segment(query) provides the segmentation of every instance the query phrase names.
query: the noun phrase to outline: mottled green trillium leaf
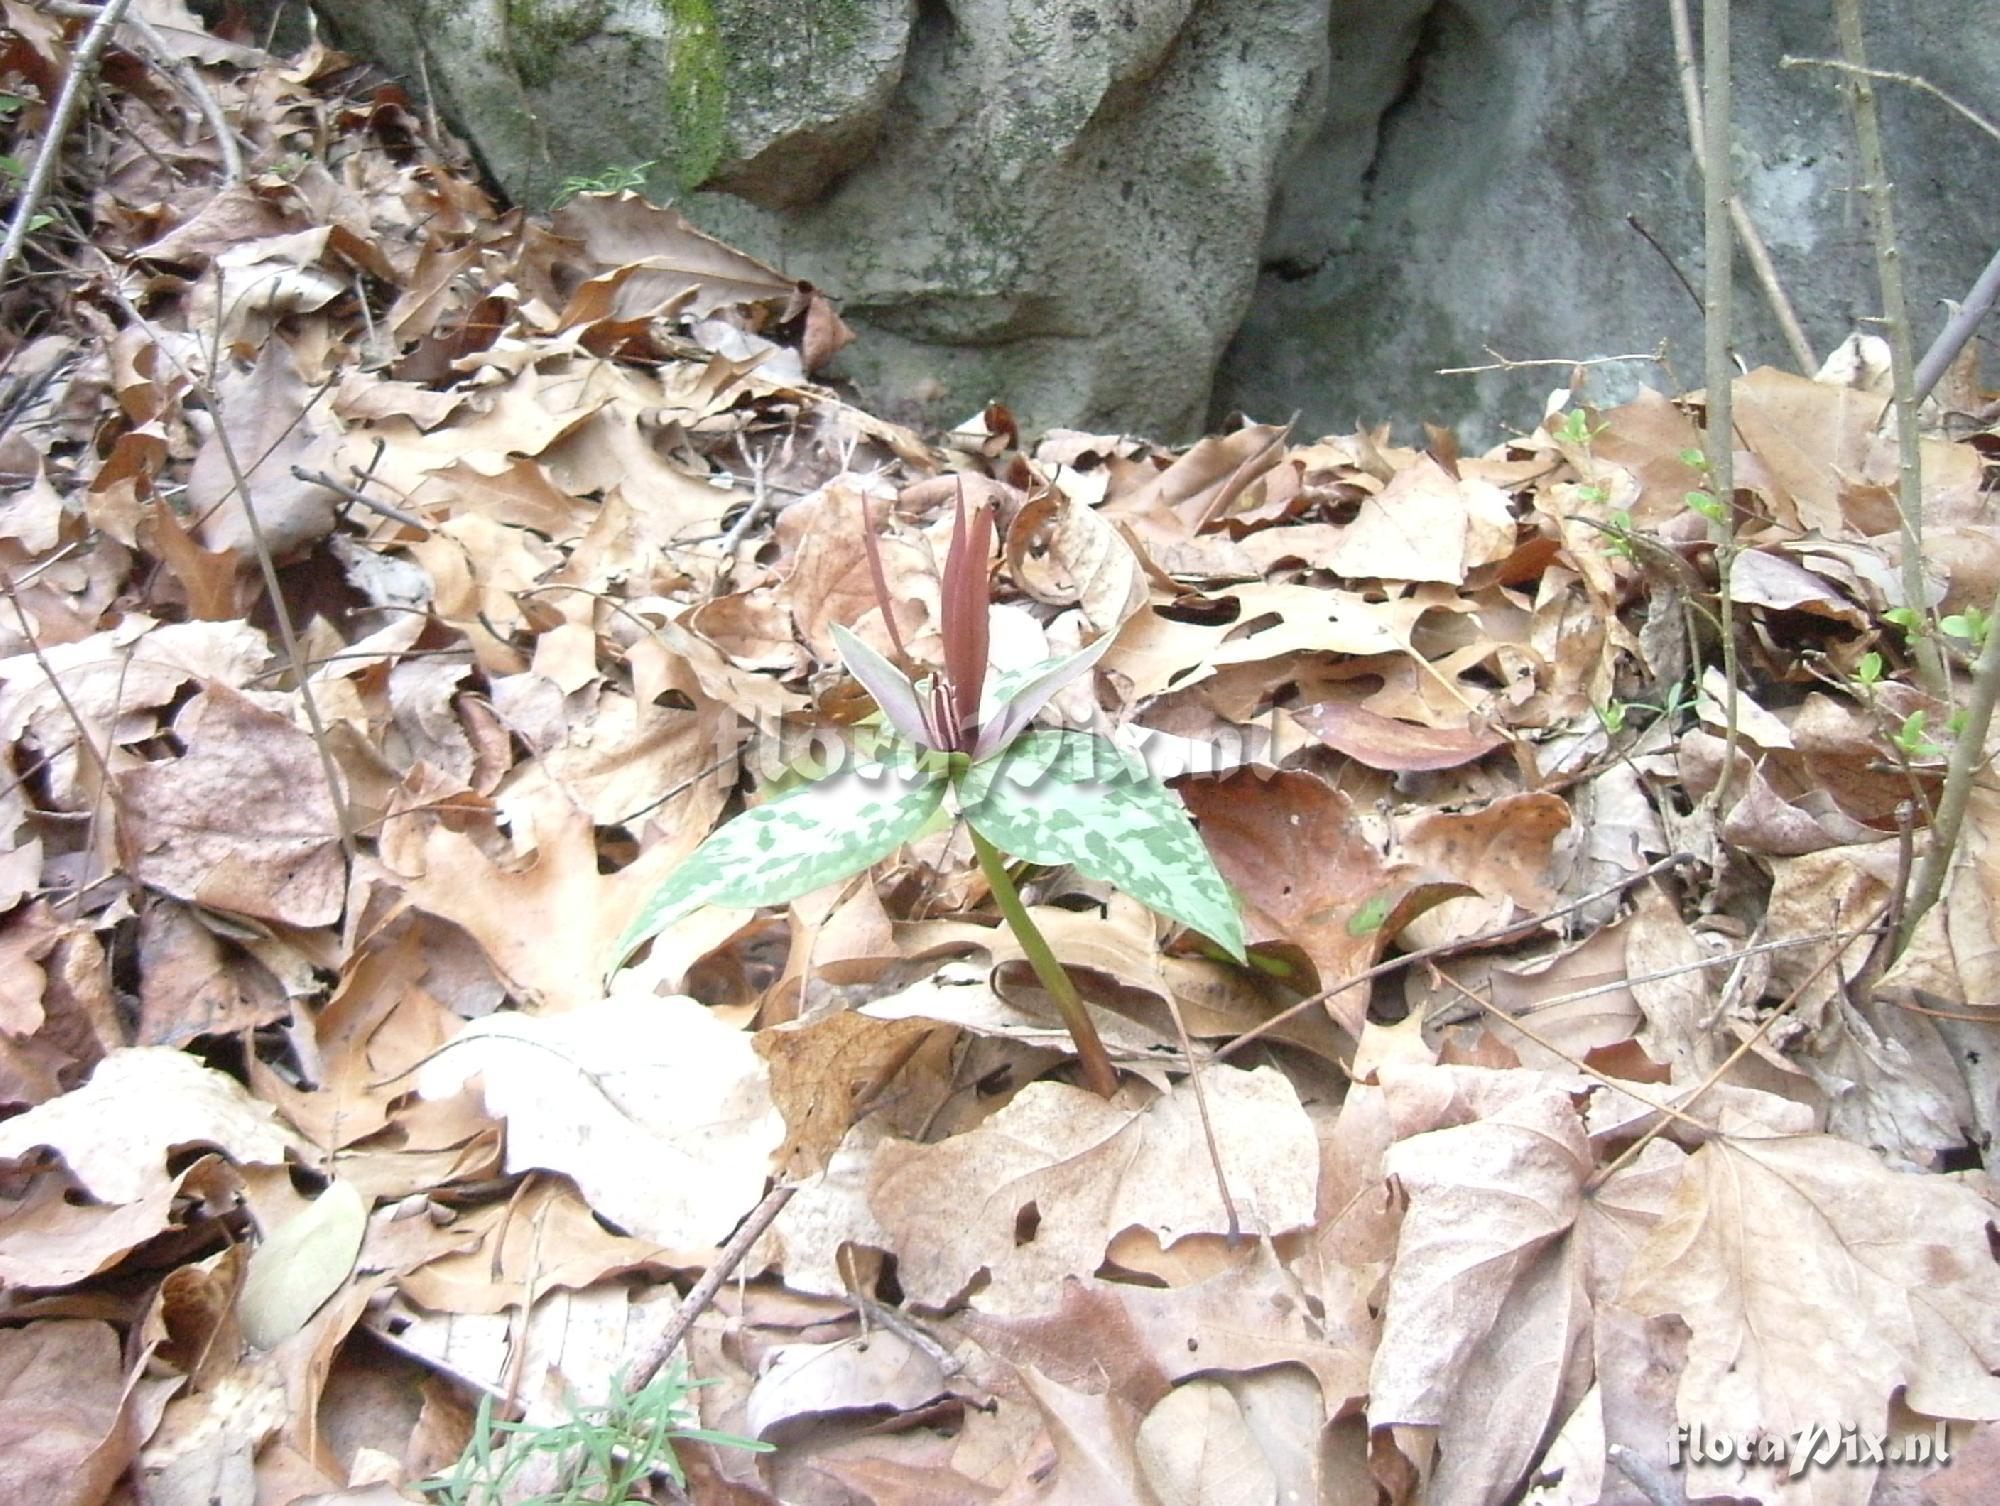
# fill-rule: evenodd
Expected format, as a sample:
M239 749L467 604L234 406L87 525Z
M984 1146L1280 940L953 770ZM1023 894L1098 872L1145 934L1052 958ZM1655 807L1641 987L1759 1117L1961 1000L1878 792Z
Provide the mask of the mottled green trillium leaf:
M959 808L973 828L998 848L1033 863L1071 865L1089 876L1109 883L1163 915L1187 925L1225 949L1239 963L1246 959L1241 921L1233 899L1179 799L1151 775L1140 759L1095 736L1075 732L1037 730L1020 737L1003 755L970 767L957 785Z
M619 941L614 968L621 965L641 943L702 905L749 907L782 903L863 869L891 853L919 830L940 806L947 779L935 762L903 760L855 765L783 794L739 815L710 835L657 889Z

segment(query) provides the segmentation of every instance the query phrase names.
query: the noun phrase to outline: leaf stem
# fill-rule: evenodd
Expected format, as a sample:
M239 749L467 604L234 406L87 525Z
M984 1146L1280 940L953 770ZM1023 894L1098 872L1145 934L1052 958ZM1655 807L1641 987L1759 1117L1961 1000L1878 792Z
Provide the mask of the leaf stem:
M1052 996L1076 1047L1087 1087L1109 1099L1117 1089L1117 1074L1081 998L1021 900L998 849L968 826L975 853L995 900L1044 989Z

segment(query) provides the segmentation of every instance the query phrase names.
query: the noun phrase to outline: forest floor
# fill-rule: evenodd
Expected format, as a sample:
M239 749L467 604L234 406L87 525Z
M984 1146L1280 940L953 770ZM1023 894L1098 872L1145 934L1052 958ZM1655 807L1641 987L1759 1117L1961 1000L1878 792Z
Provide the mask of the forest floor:
M1250 424L1175 450L1126 435L1020 434L1000 403L944 436L886 424L812 379L848 336L831 302L630 194L582 194L548 218L503 209L407 99L324 48L291 58L172 28L119 34L0 306L0 1500L72 1505L407 1500L624 1500L592 1471L704 1502L1658 1506L1707 1497L1819 1506L2000 1500L2000 1213L1986 1167L2000 1105L2000 793L1977 777L1934 905L1914 905L2000 572L2000 429L1940 422L1921 448L1930 619L1904 610L1896 447L1864 358L1824 380L1762 368L1735 383L1735 495L1706 493L1699 393L1595 406L1582 373L1487 454ZM1078 1085L1068 1037L995 906L962 824L942 821L859 875L772 907L695 909L619 972L620 939L661 883L722 823L831 750L872 708L833 650L836 623L890 652L868 536L909 658L940 663L940 574L960 488L998 509L991 655L1003 671L1111 637L1047 715L1133 750L1183 801L1242 913L1249 966L1074 868L1021 870L1028 907L1087 999L1122 1081L1109 1099ZM6 0L4 127L24 178L84 27ZM772 1445L662 1440L660 1420Z

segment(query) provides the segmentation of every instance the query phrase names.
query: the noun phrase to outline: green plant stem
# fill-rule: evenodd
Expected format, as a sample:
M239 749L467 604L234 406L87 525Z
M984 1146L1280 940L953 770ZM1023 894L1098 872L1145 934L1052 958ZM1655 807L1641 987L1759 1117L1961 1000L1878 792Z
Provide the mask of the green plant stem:
M1872 78L1868 75L1859 0L1835 0L1834 11L1841 50L1850 69L1846 82L1854 113L1857 147L1870 205L1882 306L1881 322L1891 354L1894 411L1897 425L1899 472L1898 504L1902 541L1902 582L1907 605L1923 618L1923 630L1912 637L1918 671L1926 689L1941 701L1949 698L1949 674L1935 637L1922 560L1923 511L1918 413L1914 384L1915 360L1893 208L1893 186L1889 178Z
M1899 952L1908 946L1922 917L1940 898L1958 841L1975 776L1984 763L1985 740L2000 691L2000 623L1990 626L1974 668L1962 726L1954 746L1927 849L1915 876L1912 893L1904 906L1897 946ZM1996 596L1993 611L2000 615L2000 596Z
M1738 670L1733 609L1733 577L1735 522L1733 494L1733 365L1732 348L1734 235L1730 212L1733 199L1732 113L1733 106L1730 46L1730 0L1703 0L1703 133L1700 149L1704 179L1705 262L1704 288L1707 488L1720 507L1710 529L1717 553L1725 699L1725 750L1715 796L1717 814L1726 813L1738 736Z
M977 832L968 828L977 859L1000 911L1019 941L1039 981L1054 1000L1075 1045L1087 1087L1108 1099L1117 1090L1117 1075L1079 994L1028 912L1006 868L1002 854Z

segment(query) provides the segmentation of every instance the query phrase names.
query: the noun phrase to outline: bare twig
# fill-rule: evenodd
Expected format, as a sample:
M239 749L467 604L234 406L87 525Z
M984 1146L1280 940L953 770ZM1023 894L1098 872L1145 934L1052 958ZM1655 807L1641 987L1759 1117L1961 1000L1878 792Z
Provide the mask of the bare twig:
M1753 1049L1780 1020L1790 1015L1804 997L1806 990L1834 965L1844 948L1836 944L1794 988L1721 1063L1717 1065L1683 1101L1683 1107L1690 1107L1726 1076L1739 1060ZM1663 1119L1651 1126L1607 1164L1593 1173L1585 1183L1586 1192L1593 1192L1643 1151L1644 1147L1663 1131L1668 1121ZM1876 918L1857 935L1881 925L1882 911Z
M1941 701L1949 697L1949 677L1934 634L1923 565L1923 508L1917 404L1914 395L1914 355L1894 212L1893 186L1889 178L1872 80L1867 71L1859 0L1834 0L1834 15L1842 52L1849 69L1845 75L1854 117L1857 145L1871 209L1882 307L1881 321L1891 353L1899 467L1898 503L1902 541L1902 581L1906 606L1920 616L1926 628L1912 637L1919 674L1927 690Z
M1974 669L1963 721L1954 744L1929 843L1902 915L1898 949L1907 947L1924 915L1939 899L1954 855L1976 773L1984 766L1986 737L2000 691L2000 621L1992 621ZM1999 594L1991 611L2000 615Z
M5 280L19 254L40 205L53 180L61 154L62 143L82 101L99 58L131 0L110 0L92 23L72 57L70 70L51 112L44 137L14 210L4 241L0 243L0 283Z
M1662 260L1687 295L1698 312L1703 306L1701 295L1671 252L1636 214L1627 213L1625 219L1628 226L1644 240Z
M741 432L737 436L737 446L750 475L752 486L752 499L741 515L722 537L720 548L721 558L710 594L720 594L733 573L736 551L741 542L762 519L770 504L771 492L766 479L767 457L752 454Z
M1913 384L1915 402L1922 405L1984 318L2000 298L2000 252L1996 252L1964 301L1953 314L1917 366Z
M1811 58L1786 55L1781 60L1781 68L1816 67L1840 71L1850 76L1899 83L1934 97L1996 139L2000 141L2000 126L1922 77L1906 73L1869 67L1848 60Z
M77 744L88 756L88 761L96 772L98 788L98 802L92 805L90 834L85 847L93 847L95 842L97 805L111 794L111 772L106 755L91 738L89 726L63 686L54 666L47 659L31 621L20 598L14 577L4 564L0 564L0 579L33 658L77 730ZM79 912L87 886L79 885L72 893ZM116 720L116 704L114 700L114 725Z
M222 154L225 182L234 185L244 180L245 173L240 141L214 96L188 58L178 57L155 26L143 14L133 13L123 23L132 26L158 66L170 72L206 120ZM74 19L96 20L104 7L65 0L38 0L38 8L48 13Z
M1713 801L1719 815L1727 810L1739 730L1739 680L1732 583L1736 531L1733 466L1733 267L1735 243L1731 211L1735 200L1733 162L1733 87L1730 48L1730 0L1703 0L1703 130L1699 150L1704 181L1705 264L1704 307L1707 489L1717 506L1710 528L1717 554L1720 589L1719 615L1725 683L1725 749Z
M432 532L430 526L413 514L371 497L361 490L341 481L324 471L295 465L289 468L294 477L328 489L387 518L427 534Z
M1573 1069L1634 1100L1650 1111L1680 1122L1705 1135L1720 1133L1716 1128L1642 1092L1632 1080L1611 1075L1575 1056L1522 1022L1522 1017L1511 1014L1449 974L1436 973L1449 987L1490 1016L1562 1060Z
M626 1375L626 1388L630 1393L643 1389L666 1363L700 1316L802 1184L794 1181L776 1182L721 1249L715 1261L684 1298L671 1321L639 1357ZM873 1104L921 1045L925 1037L919 1034L890 1056L855 1099L849 1122Z
M1194 1096L1198 1114L1227 1222L1227 1244L1233 1250L1241 1242L1241 1227L1238 1213L1224 1169L1217 1139L1214 1130L1200 1070L1196 1062L1192 1043L1177 998L1168 990L1166 1001L1189 1072L1188 1080Z
M1546 367L1572 368L1611 364L1641 362L1658 364L1663 360L1666 348L1664 343L1650 352L1577 359L1543 358L1517 360L1506 358L1490 347L1482 347L1495 360L1490 364L1455 368L1437 368L1435 375L1466 375Z
M1512 938L1591 907L1645 879L1694 860L1690 854L1672 854L1640 870L1624 875L1604 888L1543 914L1513 921L1469 937L1454 939L1386 960L1292 1004L1278 1014L1213 1050L1213 1059L1221 1060L1268 1034L1313 1007L1322 1005L1329 999L1412 965L1447 955L1455 951Z
M780 1182L774 1185L722 1248L714 1262L680 1303L672 1320L636 1360L626 1378L627 1392L638 1392L654 1378L752 1248L799 1189L800 1183Z
M1736 236L1757 278L1800 371L1810 376L1820 364L1777 274L1776 268L1746 206L1732 193L1729 209ZM1698 164L1703 164L1705 134L1700 82L1694 56L1691 24L1686 0L1671 0L1670 11L1675 51L1681 81L1684 109Z

